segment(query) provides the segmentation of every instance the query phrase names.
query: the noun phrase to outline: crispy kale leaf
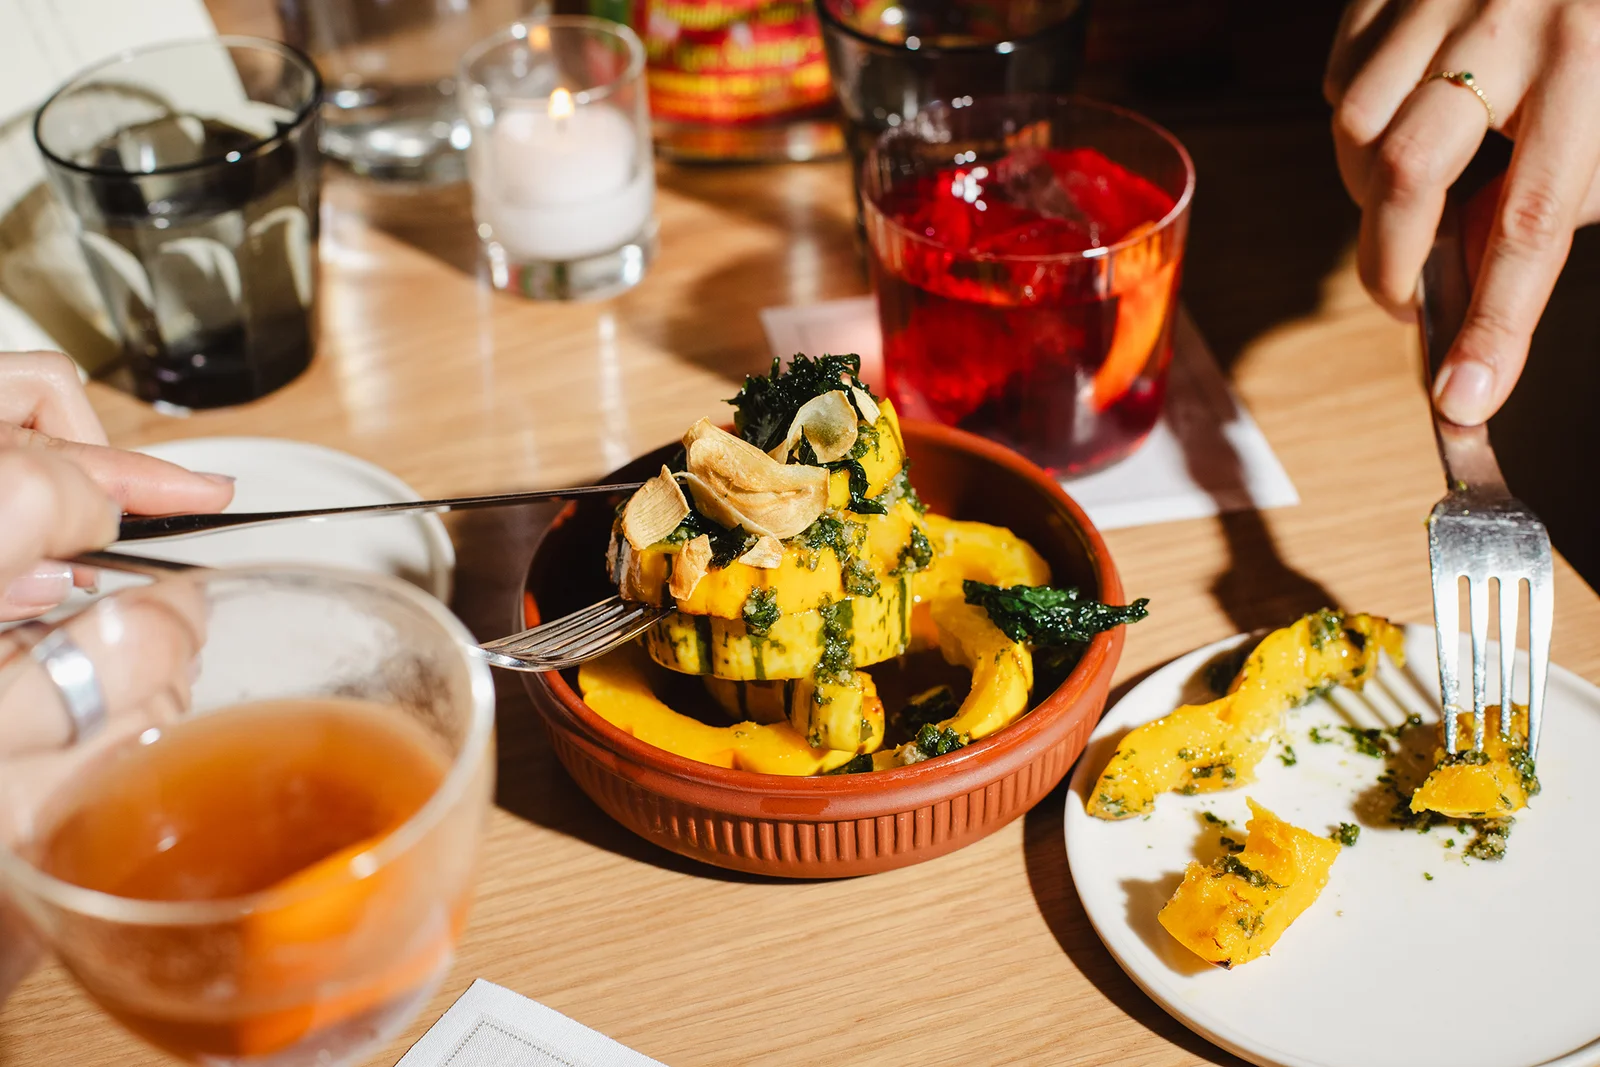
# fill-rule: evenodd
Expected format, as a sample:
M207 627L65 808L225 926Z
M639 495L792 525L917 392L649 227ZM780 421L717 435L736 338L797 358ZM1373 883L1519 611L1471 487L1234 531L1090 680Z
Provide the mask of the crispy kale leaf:
M894 724L911 736L916 737L924 726L932 726L954 716L959 709L960 703L948 686L938 686L910 699L894 716Z
M1096 634L1122 624L1136 622L1146 617L1148 600L1144 597L1125 606L1113 606L1085 597L1075 588L1058 588L1046 586L1015 586L1004 588L968 579L962 583L966 602L984 608L993 623L1011 639L1038 647L1071 645L1089 641Z
M866 388L859 380L860 359L858 355L824 355L815 359L796 353L785 370L778 358L774 358L768 376L747 376L739 394L727 401L736 408L735 427L741 437L765 451L772 449L783 441L796 413L807 401L833 390L855 386Z
M940 730L932 723L926 723L919 730L913 742L925 758L933 758L944 755L963 747L969 743L969 737L948 727Z
M834 769L822 772L826 775L837 775L867 773L874 770L874 762L871 754L858 754L846 763Z
M710 567L714 569L726 567L755 545L758 538L744 529L742 525L731 530L708 518L691 504L689 513L675 530L664 539L669 543L686 542L701 534L709 536L712 548Z

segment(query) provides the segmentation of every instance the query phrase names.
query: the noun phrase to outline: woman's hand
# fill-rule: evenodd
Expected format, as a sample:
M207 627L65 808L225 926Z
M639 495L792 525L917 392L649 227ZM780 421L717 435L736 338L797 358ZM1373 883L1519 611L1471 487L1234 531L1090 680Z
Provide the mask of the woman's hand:
M1600 218L1600 5L1596 0L1354 0L1346 9L1329 61L1324 93L1334 108L1334 138L1342 179L1362 210L1358 261L1362 281L1379 303L1398 316L1413 314L1419 274L1440 223L1446 191L1471 160L1489 127L1490 110L1468 88L1429 76L1440 71L1469 72L1493 110L1493 126L1516 142L1508 174L1468 208L1469 249L1473 221L1479 221L1481 256L1468 256L1476 280L1467 319L1435 382L1435 401L1446 418L1467 425L1482 423L1506 400L1523 368L1533 332L1569 252L1574 228Z
M149 514L220 510L232 497L231 478L193 473L155 458L111 449L81 387L74 364L58 353L0 353L0 621L24 618L55 607L73 589L73 568L59 561L114 541L122 512ZM75 641L98 663L113 723L132 716L157 716L185 700L189 667L202 638L204 610L197 593L178 581L129 590L100 603L66 624ZM16 838L73 765L48 753L70 736L70 725L53 687L13 634L0 634L0 783L0 843ZM0 1002L31 966L39 951L22 919L0 897Z
M0 517L0 622L37 615L61 602L73 588L73 569L61 560L114 541L121 513L162 514L221 510L232 498L232 481L224 476L200 474L154 458L107 447L105 435L89 405L71 361L57 353L0 353Z

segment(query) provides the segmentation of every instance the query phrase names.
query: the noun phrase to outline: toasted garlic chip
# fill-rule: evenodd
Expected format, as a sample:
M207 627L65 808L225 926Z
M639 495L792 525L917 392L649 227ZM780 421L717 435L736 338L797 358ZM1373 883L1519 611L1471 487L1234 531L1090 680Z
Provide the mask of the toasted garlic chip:
M687 500L667 467L663 465L659 474L646 481L627 502L621 521L622 531L630 545L637 550L642 550L654 544L672 532L690 512Z
M775 569L781 565L784 555L784 549L781 541L771 536L762 536L757 540L756 544L738 558L737 562L763 569Z
M781 463L786 461L790 452L803 436L812 446L820 463L830 463L844 457L855 444L858 434L859 418L844 390L835 390L809 400L799 409L791 423L784 441L767 454Z
M879 406L868 391L859 387L851 387L851 393L862 416L869 424L876 423L880 417L881 413Z
M702 534L687 542L676 559L669 582L669 592L675 599L686 599L692 595L695 588L708 571L712 553L709 535Z
M709 517L727 528L743 527L747 532L782 540L800 533L814 522L826 507L828 472L822 467L782 464L754 446L702 419L684 437L687 453L686 481L697 507Z

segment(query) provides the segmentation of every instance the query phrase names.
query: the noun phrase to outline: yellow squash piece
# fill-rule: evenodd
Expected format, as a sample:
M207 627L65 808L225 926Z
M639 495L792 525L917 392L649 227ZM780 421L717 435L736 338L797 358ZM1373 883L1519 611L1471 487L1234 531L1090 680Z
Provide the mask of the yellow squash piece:
M726 680L747 681L811 677L830 639L837 639L849 648L851 668L865 666L895 657L906 649L910 632L908 578L887 578L876 595L843 599L812 611L779 616L764 635L752 633L744 621L673 613L651 627L644 635L644 643L655 662L680 673L713 675Z
M972 687L953 717L936 725L941 730L948 728L973 740L981 739L1012 723L1026 711L1033 680L1033 658L1027 646L1012 640L994 625L983 609L950 597L932 602L931 611L941 653L947 662L972 669Z
M671 574L682 544L662 542L636 551L614 531L611 549L616 568L613 575L625 597L659 606L669 605L684 613L738 620L752 591L773 589L778 610L786 615L813 610L826 598L836 599L847 594L839 560L831 549L810 550L796 539L785 542L783 560L777 568L761 568L737 562L707 572L686 598L674 599L669 590ZM907 502L899 501L883 515L836 513L838 519L861 524L867 532L859 556L881 581L900 566L900 553L911 540L913 527L922 527L923 519Z
M931 566L912 575L912 648L921 649L936 647L940 639L930 609L933 602L945 599L963 601L962 583L966 578L1004 587L1019 585L1049 585L1051 574L1049 566L1033 547L1006 528L983 523L954 520L930 513L922 517L934 555Z
M1225 968L1245 963L1268 952L1292 922L1313 903L1326 884L1330 867L1342 849L1336 842L1288 824L1251 800L1246 800L1253 814L1246 826L1248 836L1244 850L1212 865L1191 862L1180 885L1158 916L1159 922L1182 944L1207 961Z
M1348 616L1325 610L1304 617L1288 627L1270 633L1250 654L1226 696L1205 704L1183 706L1168 715L1134 729L1122 739L1092 791L1087 813L1102 819L1123 819L1149 811L1160 792L1199 793L1231 788L1253 781L1254 771L1280 727L1283 713L1337 684L1358 689L1377 667L1380 652L1386 651L1397 664L1403 661L1403 632L1383 618L1362 614Z
M750 721L767 724L788 721L795 680L791 679L763 681L733 681L706 675L702 679L708 693L724 712L734 721Z
M1412 812L1434 811L1454 819L1504 818L1526 806L1529 797L1540 791L1538 782L1526 757L1527 709L1516 705L1511 718L1512 736L1510 745L1500 734L1501 706L1491 705L1485 708L1485 738L1483 750L1459 752L1455 758L1448 760L1442 746L1436 753L1436 767L1413 795L1410 805ZM1458 714L1458 736L1471 743L1474 717L1469 713Z
M1050 581L1050 567L1033 547L1006 528L983 523L954 520L930 513L924 516L926 531L934 551L934 560L931 566L915 575L912 593L918 601L947 597L962 598L961 583L966 578L1000 586L1027 585L1047 585Z
M850 684L818 683L809 678L756 682L736 682L707 676L705 684L709 693L726 712L735 719L769 724L787 721L815 747L858 753L875 739L880 744L885 732L885 712L870 675L856 670Z
M788 723L769 725L747 722L722 727L710 726L673 710L654 696L648 678L648 661L637 644L628 644L598 659L587 662L579 669L579 686L586 704L609 722L646 743L687 758L722 767L785 775L811 775L846 764L857 753L814 748ZM883 740L881 728L863 750L869 751Z
M862 451L856 458L861 465L867 481L864 497L870 500L885 492L905 465L905 454L897 417L890 401L880 401L880 417L870 428L863 424L860 431L865 442L860 445ZM850 500L848 469L830 471L829 482L829 507L844 508Z

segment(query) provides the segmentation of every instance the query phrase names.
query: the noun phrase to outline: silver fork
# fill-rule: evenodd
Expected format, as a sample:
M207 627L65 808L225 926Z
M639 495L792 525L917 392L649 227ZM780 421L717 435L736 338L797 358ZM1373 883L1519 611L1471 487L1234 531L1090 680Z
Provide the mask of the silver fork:
M1486 426L1464 427L1445 420L1435 409L1434 424L1448 492L1432 511L1427 524L1446 752L1454 755L1459 749L1457 714L1460 709L1459 578L1468 579L1472 665L1473 749L1481 751L1484 745L1490 581L1498 585L1498 619L1501 734L1511 737L1514 669L1521 583L1528 585L1528 756L1536 756L1547 678L1553 610L1552 555L1546 527L1508 489L1491 447ZM1422 274L1419 321L1429 383L1462 327L1470 296L1456 210L1451 202Z
M507 637L485 643L478 647L478 654L492 665L517 671L536 672L560 670L599 656L638 636L669 612L665 609L613 596L562 617Z
M585 608L518 633L473 647L472 651L493 666L525 672L557 671L596 658L632 639L669 614L669 610L612 596ZM157 578L177 572L204 569L192 564L105 551L83 553L69 562Z

